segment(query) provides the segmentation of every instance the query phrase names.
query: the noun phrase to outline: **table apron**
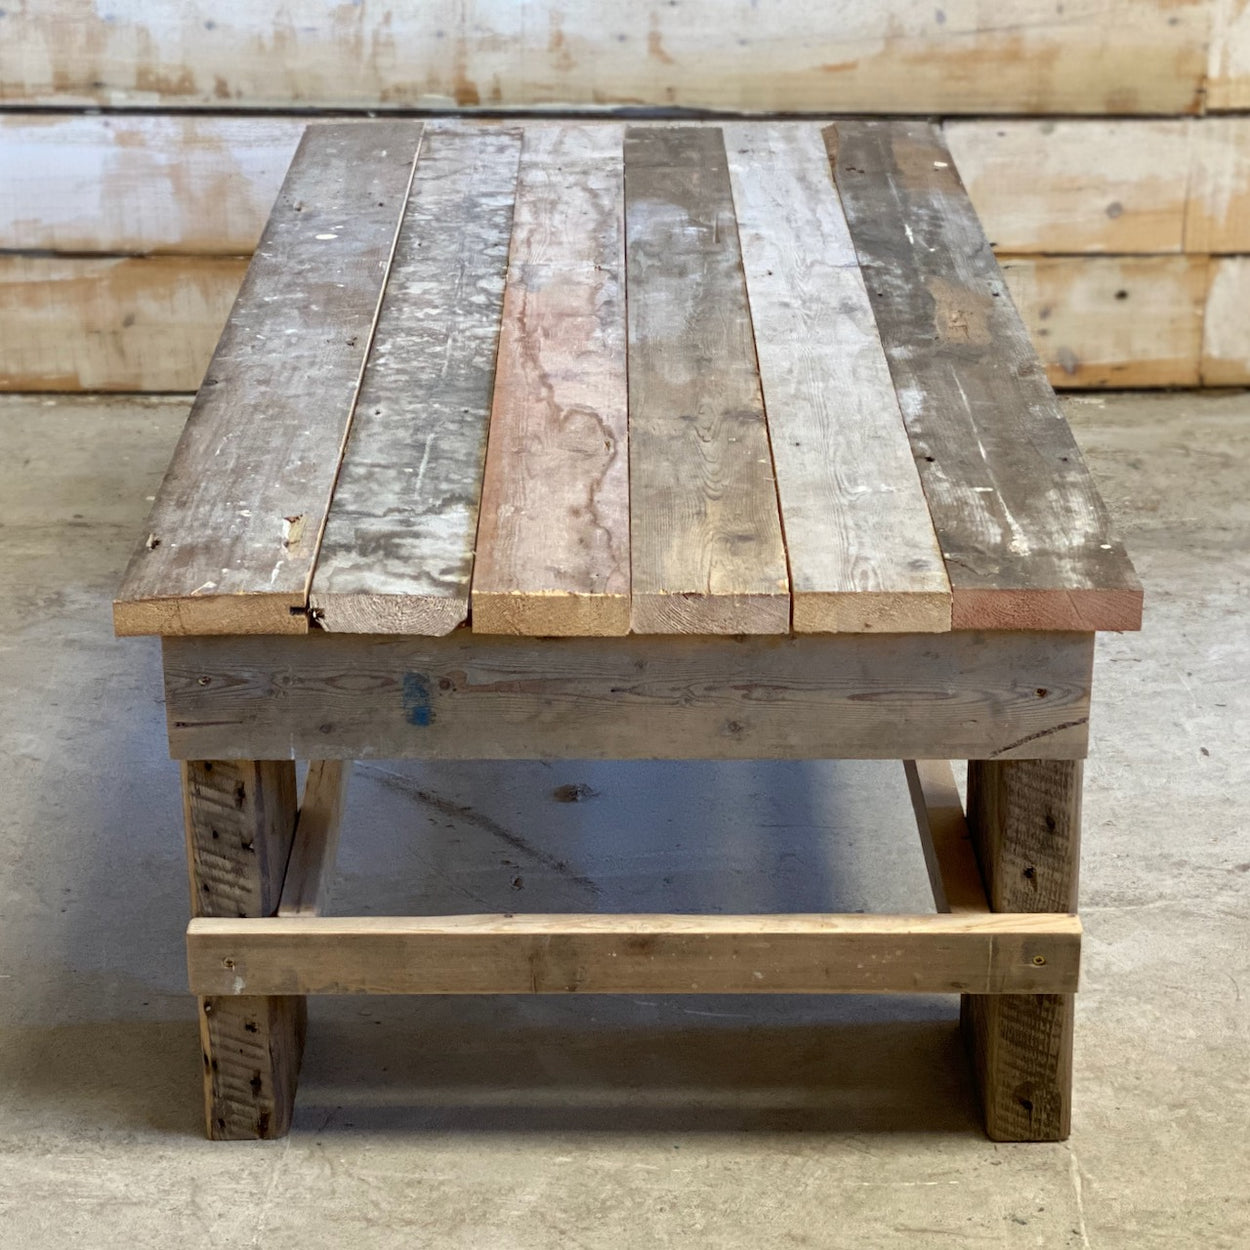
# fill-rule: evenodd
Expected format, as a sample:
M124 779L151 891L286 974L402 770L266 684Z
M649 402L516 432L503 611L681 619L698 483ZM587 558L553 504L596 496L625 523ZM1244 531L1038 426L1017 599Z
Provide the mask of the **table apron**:
M1088 633L1020 632L782 637L652 637L543 639L492 637L461 630L445 638L339 635L165 638L163 646L170 755L184 759L528 759L993 758L1076 759L1086 755L1094 636Z

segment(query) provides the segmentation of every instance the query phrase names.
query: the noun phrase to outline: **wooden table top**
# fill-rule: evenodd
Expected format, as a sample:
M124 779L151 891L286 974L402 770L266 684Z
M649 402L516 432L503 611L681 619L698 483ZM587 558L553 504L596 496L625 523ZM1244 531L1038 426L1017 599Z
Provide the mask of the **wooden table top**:
M919 122L639 124L589 120L498 123L393 121L310 125L292 164L114 607L121 634L258 634L336 632L442 635L469 624L475 633L536 635L751 634L1136 629L1142 592L1035 354L938 130Z

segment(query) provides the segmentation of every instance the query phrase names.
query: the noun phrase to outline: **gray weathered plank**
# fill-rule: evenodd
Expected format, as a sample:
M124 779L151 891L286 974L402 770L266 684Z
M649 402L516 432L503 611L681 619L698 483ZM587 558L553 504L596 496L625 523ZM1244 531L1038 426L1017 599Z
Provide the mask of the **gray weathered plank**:
M314 633L304 638L166 638L166 703L173 756L284 758L869 758L1080 757L1085 753L1093 636L1062 633L804 636L783 638L646 637L537 639L487 638L461 630L446 638L386 639Z
M781 633L790 630L789 585L767 432L722 133L717 127L629 128L624 145L627 232L629 405L633 629L640 633Z
M332 632L446 634L467 618L501 309L521 142L520 131L469 129L431 124L425 134L352 427L312 583L310 603L316 622Z
M950 589L867 294L831 176L818 125L754 122L725 126L725 139L789 563L795 632L936 632L950 629Z
M526 131L505 297L472 592L472 619L475 632L536 635L623 634L629 631L630 556L621 127L610 122L530 124Z
M306 602L311 575L421 135L419 122L385 122L366 128L348 124L311 126L303 138L152 510L145 541L132 560L114 609L118 633L295 633L307 631Z
M1140 627L1141 589L1055 399L947 150L936 128L923 122L845 122L827 128L825 136L854 245L863 270L951 583L954 629L1134 629Z

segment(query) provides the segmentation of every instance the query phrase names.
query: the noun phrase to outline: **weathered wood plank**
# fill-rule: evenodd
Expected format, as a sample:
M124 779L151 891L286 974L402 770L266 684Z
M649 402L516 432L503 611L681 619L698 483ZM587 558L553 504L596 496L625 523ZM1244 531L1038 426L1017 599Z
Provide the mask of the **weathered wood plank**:
M148 522L149 535L132 560L115 606L115 626L120 634L194 632L306 632L308 587L421 133L420 123L387 122L363 132L351 125L312 126L306 133L220 342Z
M319 626L335 632L445 634L467 619L503 290L521 141L518 130L483 132L435 125L427 127L360 391L311 586L310 606Z
M261 762L196 760L184 762L182 773L192 917L266 917L276 910L296 821L295 767L290 761ZM280 1137L289 1127L304 1037L305 1009L303 997L237 996L229 989L224 996L201 996L199 1008L207 1134L217 1140Z
M310 762L289 857L287 861L277 912L280 916L316 915L324 911L328 898L340 835L351 761L335 760L318 760Z
M1250 306L1250 257L1222 257L1211 259L1210 280L1205 310L1201 370L1201 384L1208 386L1244 386L1250 384Z
M443 639L381 639L315 633L303 638L166 638L166 701L172 754L284 758L867 758L1080 757L1085 751L1093 643L1092 635L1042 634L831 635L784 638L487 639L462 631Z
M1195 386L1199 379L1208 260L1204 256L1167 256L1003 258L1003 278L1053 386L1064 388Z
M188 964L192 987L202 993L277 994L338 993L777 993L975 992L982 994L1066 992L1075 988L1079 965L1080 925L1075 917L799 915L697 916L648 914L309 918L267 921L193 921L188 930Z
M1200 110L1210 21L1209 4L1173 0L1041 0L943 0L939 14L930 0L893 0L888 6L855 0L738 2L637 0L607 18L599 7L570 5L563 0L478 0L469 11L457 0L430 0L415 6L326 6L313 0L292 0L277 11L241 0L189 3L154 11L140 5L85 8L74 0L43 0L37 5L9 5L0 20L0 98L14 105L91 103L108 107L224 108L327 107L386 108L524 108L536 105L645 105L759 111L954 113L1180 113Z
M1211 117L1192 124L1192 153L1185 230L1185 248L1186 252L1219 254L1250 253L1250 117ZM1250 83L1250 58L1248 54L1247 76Z
M955 914L979 914L988 911L989 907L960 799L949 760L909 760L904 762L906 776L936 908L939 912Z
M862 266L952 586L954 628L1139 629L1141 588L1047 382L939 133L925 123L852 122L829 127L826 136L851 234Z
M1178 119L1073 120L1069 121L979 119L946 122L942 132L988 239L997 253L1172 253L1184 250L1187 230L1187 174L1191 139L1210 124Z
M1206 87L1206 107L1211 110L1250 110L1250 0L1211 0L1212 27L1209 52L1208 77Z
M630 500L627 413L622 156L622 127L591 122L527 126L505 297L472 592L473 629L480 633L539 635L625 635L630 625Z
M0 389L15 391L192 391L199 385L246 270L246 261L233 258L87 258L0 256Z
M714 127L629 128L624 145L627 255L630 475L633 629L640 633L781 633L790 630L791 603L772 464L722 132Z
M968 776L968 823L992 909L1002 913L1074 912L1077 904L1082 762L1020 760L1008 762L970 760ZM985 1111L987 1133L995 1140L1063 1140L1070 1132L1074 1000L1071 993L990 997L969 993L962 999L962 1018Z
M819 127L763 122L729 125L724 132L789 566L795 632L942 631L950 629L950 589L863 280L832 180Z
M141 115L17 114L0 117L0 248L87 253L145 254L167 252L244 256L254 250L305 126L304 118Z

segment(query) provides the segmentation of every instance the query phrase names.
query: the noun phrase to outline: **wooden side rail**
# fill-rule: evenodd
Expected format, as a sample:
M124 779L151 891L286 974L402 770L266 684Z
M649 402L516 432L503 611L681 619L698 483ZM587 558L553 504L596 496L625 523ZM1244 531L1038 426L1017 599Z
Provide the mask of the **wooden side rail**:
M955 916L779 915L568 915L415 917L311 917L192 920L187 932L190 983L195 994L261 996L360 993L867 993L884 992L1067 993L1076 989L1081 931L1077 917L1056 914Z

